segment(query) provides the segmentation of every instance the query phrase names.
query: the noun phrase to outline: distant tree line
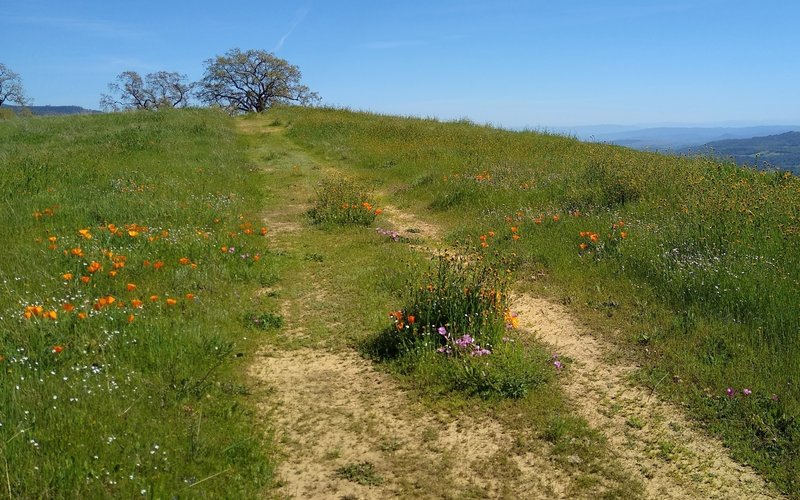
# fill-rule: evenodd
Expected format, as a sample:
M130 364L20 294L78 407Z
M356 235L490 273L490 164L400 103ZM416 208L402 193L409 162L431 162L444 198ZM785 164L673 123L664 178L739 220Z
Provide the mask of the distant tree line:
M205 61L205 73L199 82L189 82L186 75L175 72L163 71L141 75L135 71L125 71L119 74L114 81L108 84L108 93L102 94L100 101L101 108L106 111L137 110L154 110L191 106L193 98L205 105L218 106L233 114L265 111L276 104L311 104L319 101L319 96L302 83L302 76L298 67L264 50L241 50L236 48ZM0 62L0 106L5 102L25 107L30 101L25 94L20 76Z
M221 107L232 114L264 111L276 104L310 104L318 101L320 97L301 82L301 73L298 67L264 50L241 50L237 48L205 61L205 74L199 82L189 82L186 76L175 72L160 71L142 76L134 71L126 71L118 75L115 81L108 85L109 93L101 95L100 105L104 110L111 111L134 109L155 110L189 106L193 97L205 105Z

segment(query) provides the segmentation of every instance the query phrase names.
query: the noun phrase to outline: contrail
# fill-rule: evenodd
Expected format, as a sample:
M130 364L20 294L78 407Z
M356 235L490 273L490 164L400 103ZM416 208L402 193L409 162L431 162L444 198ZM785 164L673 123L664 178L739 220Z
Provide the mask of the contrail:
M310 11L310 8L300 8L297 12L295 19L289 29L283 37L278 42L272 52L276 52L281 49L287 39L298 25L301 23Z

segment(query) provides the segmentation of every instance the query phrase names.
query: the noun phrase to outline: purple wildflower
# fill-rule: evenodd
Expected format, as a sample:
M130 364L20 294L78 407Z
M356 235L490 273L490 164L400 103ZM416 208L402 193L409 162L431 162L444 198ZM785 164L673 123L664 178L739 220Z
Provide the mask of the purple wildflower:
M727 397L732 398L735 396L735 391L732 387L728 387L726 390L726 393Z
M447 329L443 326L440 326L437 330L438 334L443 335L441 336L447 337L448 335Z
M235 253L235 247L232 246L228 248L228 253L231 254Z
M553 366L557 369L555 370L561 371L562 367L563 369L563 364L558 360L556 360L553 362Z
M750 396L752 393L751 389L745 388L742 391L743 395L746 396Z
M485 355L491 354L491 351L485 348L482 348L478 346L476 346L477 348L472 351L470 355L478 357Z
M465 334L460 338L455 341L456 345L457 345L462 348L466 348L474 342L474 340L469 334Z

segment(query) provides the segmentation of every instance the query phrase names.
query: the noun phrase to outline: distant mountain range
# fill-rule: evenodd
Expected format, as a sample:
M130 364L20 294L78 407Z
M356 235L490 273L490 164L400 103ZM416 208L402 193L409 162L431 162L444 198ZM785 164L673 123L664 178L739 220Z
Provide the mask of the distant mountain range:
M47 105L45 106L27 106L27 108L33 115L40 116L64 115L81 114L92 114L101 113L100 111L88 109L78 106L53 106ZM23 109L21 106L5 106L4 104L3 108L7 108L18 112Z
M635 128L616 126L575 127L563 130L567 133L585 141L608 143L629 147L636 149L670 152L703 145L712 142L734 139L744 139L781 134L792 131L800 131L800 125L771 125L769 126L730 127L669 127Z
M800 132L793 131L780 134L746 139L734 139L709 142L700 147L686 148L677 152L688 154L707 154L718 157L732 159L739 165L752 166L760 169L779 170L789 170L796 174L800 174Z
M765 170L788 170L800 176L800 126L785 125L737 127L669 127L635 128L620 126L601 126L577 127L557 131L585 141L608 143L640 150L656 151L669 154L710 155L723 159L730 159L743 166L750 166Z

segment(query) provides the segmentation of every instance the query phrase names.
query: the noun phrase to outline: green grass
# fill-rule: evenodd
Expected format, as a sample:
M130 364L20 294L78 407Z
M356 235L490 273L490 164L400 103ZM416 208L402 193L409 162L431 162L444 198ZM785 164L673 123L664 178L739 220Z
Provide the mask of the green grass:
M753 171L711 160L664 156L597 144L584 144L565 137L528 132L516 133L464 123L450 123L353 113L341 109L275 109L268 116L288 126L288 137L324 160L345 168L445 228L449 242L469 245L488 256L498 254L517 265L517 276L534 275L539 279L517 284L567 302L595 328L614 336L626 353L644 363L643 379L663 393L682 401L714 431L720 434L737 458L752 464L786 492L800 490L800 307L800 254L796 251L800 230L800 180L791 176ZM735 389L736 397L726 397L727 387Z
M241 321L247 313L264 319L272 306L266 299L254 304L251 291L276 281L279 258L270 254L254 210L264 195L263 174L248 164L233 132L233 120L210 110L7 120L0 123L0 197L4 214L0 235L5 247L0 265L0 432L2 493L15 498L85 497L252 496L271 482L275 460L264 432L252 426L254 418L240 371L258 343L260 332Z
M381 361L377 366L392 373L413 399L419 399L438 416L456 420L467 414L477 419L497 419L518 438L515 454L541 453L540 433L554 421L564 420L558 435L563 445L553 450L554 458L592 484L570 486L576 493L635 498L642 486L625 473L610 454L600 433L592 432L584 419L574 417L558 386L552 360L532 345L502 342L503 335L516 339L513 331L506 330L505 300L497 301L495 294L463 293L462 284L502 292L507 271L499 264L512 264L502 259L491 259L484 268L502 272L500 276L484 275L474 259L433 260L405 238L392 238L392 231L401 230L379 214L372 228L354 224L315 224L305 216L307 208L314 205L321 180L346 175L357 185L376 184L374 180L344 163L335 171L326 160L315 157L286 139L287 131L273 129L288 122L270 115L245 118L241 124L248 132L248 152L252 158L265 158L270 186L277 187L265 201L266 215L293 213L294 220L302 222L274 236L274 251L285 259L281 280L272 292L279 298L286 328L269 336L270 346L277 351L308 348L329 351L357 348ZM402 496L420 493L454 495L451 480L435 471L449 467L446 453L439 465L409 462L405 453L389 454ZM434 350L442 345L424 343L427 325L450 327L457 339L468 332L495 345L491 356L443 356ZM491 461L486 468L512 482L513 472L504 461ZM457 317L466 311L480 315L493 311L490 323ZM424 449L432 445L424 441L403 443L403 450ZM376 190L377 203L394 202L383 190ZM398 310L402 312L404 323L401 337L396 324ZM440 298L448 302L441 312L430 305ZM366 443L376 438L373 429L363 431ZM418 329L404 328L412 314ZM566 458L573 455L582 459L573 465ZM338 458L335 449L327 458ZM479 331L487 325L490 331Z

